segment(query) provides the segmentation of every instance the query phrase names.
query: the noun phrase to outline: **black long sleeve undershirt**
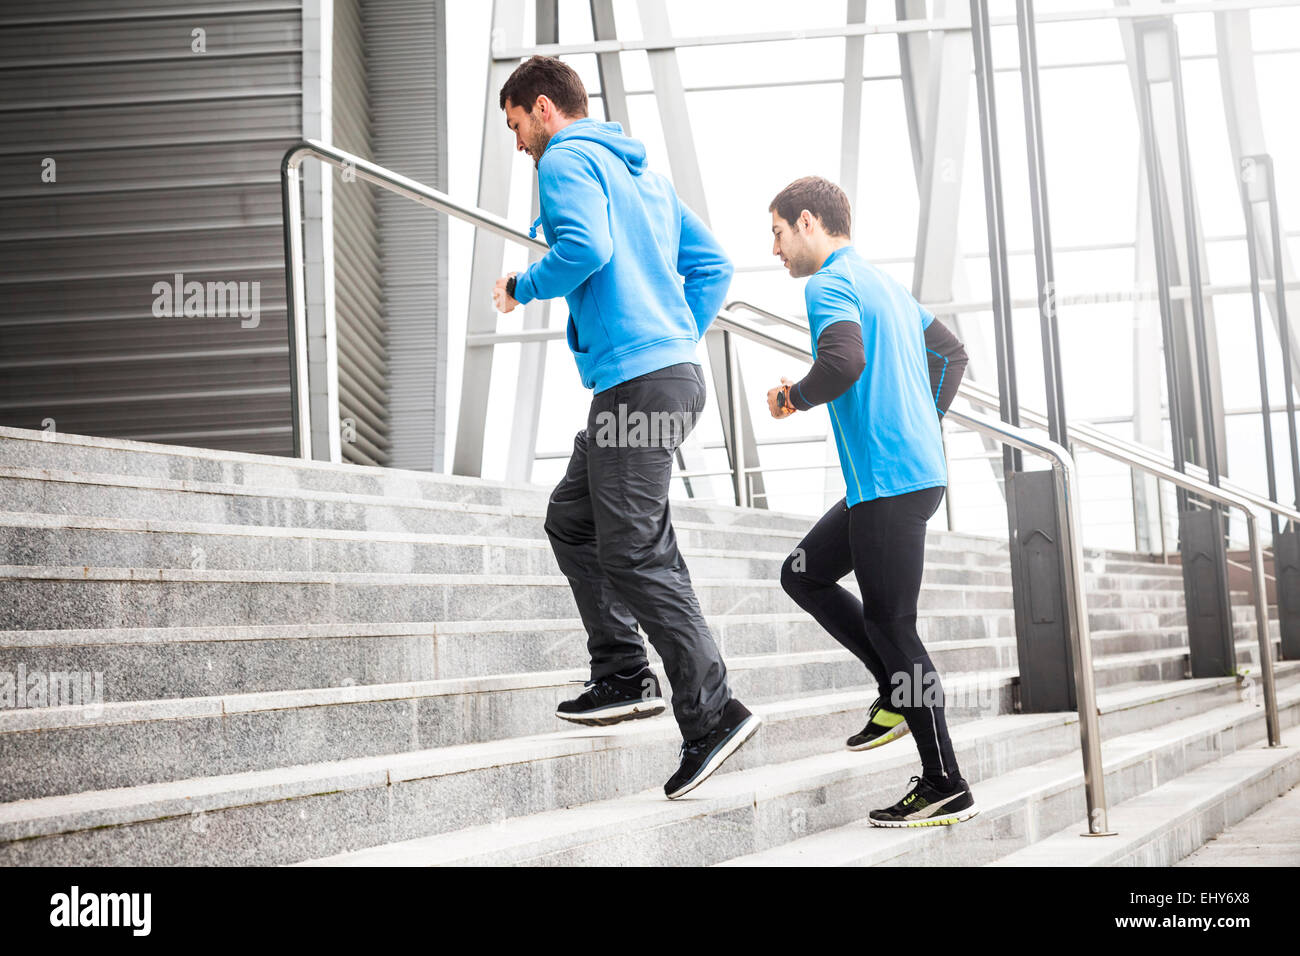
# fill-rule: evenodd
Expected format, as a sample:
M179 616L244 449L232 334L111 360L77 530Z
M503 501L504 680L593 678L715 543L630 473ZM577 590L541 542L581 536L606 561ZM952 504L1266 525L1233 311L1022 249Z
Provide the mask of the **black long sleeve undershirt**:
M817 340L817 357L807 376L790 389L790 397L796 409L807 410L818 404L830 402L848 390L858 379L865 367L865 356L860 326L856 322L838 321L826 327Z
M968 356L960 340L936 318L930 324L925 331L925 339L932 391L940 416L945 415L954 398L968 363Z
M790 397L796 409L807 410L816 405L832 401L850 388L865 369L865 357L860 326L853 322L843 321L827 326L817 340L817 357L807 376L790 389ZM954 398L968 362L968 357L961 342L936 318L924 331L931 389L939 416L944 415Z

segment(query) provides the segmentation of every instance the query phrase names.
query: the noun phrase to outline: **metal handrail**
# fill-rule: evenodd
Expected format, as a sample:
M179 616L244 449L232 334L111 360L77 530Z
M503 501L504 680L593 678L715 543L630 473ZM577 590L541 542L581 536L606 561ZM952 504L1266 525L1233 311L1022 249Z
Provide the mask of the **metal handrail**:
M950 407L944 418L992 439L1049 460L1054 473L1059 523L1062 531L1067 630L1074 668L1089 827L1089 835L1110 835L1100 748L1101 742L1091 650L1091 641L1083 589L1083 556L1077 497L1077 476L1072 455L1059 444L1007 423L964 412ZM749 325L724 308L713 324L723 331L743 337L805 361L812 361L811 350L790 343Z
M1246 517L1248 542L1251 559L1256 625L1265 698L1266 724L1269 746L1280 746L1281 739L1266 602L1266 576L1255 508L1262 507L1294 521L1300 521L1300 513L1252 493L1210 484L1208 480L1174 469L1172 465L1158 460L1155 452L1141 446L1121 447L1126 444L1085 426L1075 425L1070 428L1070 444L1085 447L1137 470L1167 481L1225 505L1240 509ZM810 361L812 353L755 328L748 336L795 357ZM957 394L977 405L997 408L996 395L962 381ZM1022 418L1041 427L1046 427L1045 415L1021 409ZM744 324L732 317L719 317L718 324L733 331ZM970 417L950 407L945 417L966 424Z
M549 247L491 212L456 201L446 194L348 152L314 140L303 140L285 152L281 166L292 412L295 449L301 457L311 458L303 239L299 166L309 156L351 172L365 181L542 252ZM1083 595L1083 555L1078 511L1076 466L1067 448L1008 423L949 408L946 418L985 436L1048 460L1054 473L1059 522L1062 532L1067 627L1074 667L1090 835L1109 835L1089 629ZM1280 742L1263 585L1263 560L1252 503L1245 497L1210 485L1162 464L1119 451L1086 435L1093 450L1119 458L1133 466L1246 512L1256 587L1256 615L1259 622L1270 746ZM808 362L812 360L811 350L788 343L746 323L724 308L715 321L715 327ZM746 468L738 450L734 472L739 483ZM737 301L731 305L771 317L777 315ZM964 384L959 393L980 404L971 387ZM777 316L783 325L802 330L803 325ZM733 393L732 410L738 408L739 397ZM735 447L740 450L739 433L734 432ZM734 391L736 377L728 376Z
M797 331L808 333L807 324L786 316L768 310L743 300L733 300L724 305L724 311L731 312L738 310L744 310Z
M1129 464L1134 458L1161 465L1167 464L1161 453L1146 446L1115 437L1084 423L1070 423L1070 442ZM1217 488L1248 502L1254 507L1274 513L1300 525L1300 511L1290 508L1251 490L1222 480ZM981 407L997 409L999 399L991 392L963 382L959 389L958 395ZM1041 412L1021 406L1020 412L1022 420L1037 427L1046 427L1046 418ZM1186 475L1208 483L1208 476L1204 468L1188 463Z
M549 248L547 244L518 229L496 214L455 200L447 194L334 146L310 139L304 139L287 150L281 161L281 175L286 273L293 445L298 458L312 458L308 377L308 357L304 279L304 259L299 166L305 158L313 157L333 166L350 171L358 178L505 238L542 252Z
M1164 459L1161 453L1144 445L1112 436L1088 424L1072 422L1070 426L1071 444L1076 444L1129 464L1130 456L1164 465ZM1292 509L1254 491L1222 480L1218 487L1250 502L1255 506L1283 517L1300 526L1300 510ZM799 320L767 310L743 300L734 300L726 305L725 311L743 309L797 331L809 334L809 326ZM962 381L957 394L973 404L997 412L1001 406L998 396L967 381ZM1019 413L1026 423L1046 429L1048 425L1046 415L1022 405ZM1208 480L1208 475L1203 467L1187 463L1187 473L1194 477ZM764 340L764 344L773 345L781 340L772 337ZM803 357L798 350L781 349L797 357Z

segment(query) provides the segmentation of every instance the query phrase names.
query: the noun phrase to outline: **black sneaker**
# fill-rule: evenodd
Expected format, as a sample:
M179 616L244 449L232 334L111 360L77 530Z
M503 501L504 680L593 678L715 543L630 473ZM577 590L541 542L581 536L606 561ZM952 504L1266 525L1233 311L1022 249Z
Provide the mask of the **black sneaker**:
M883 698L877 698L870 709L868 721L863 730L850 737L846 742L847 749L854 751L866 751L907 735L910 731L903 715L883 707Z
M576 698L558 704L556 717L580 724L596 726L610 725L626 720L646 718L661 714L665 709L658 681L652 670L647 666L629 676L615 674L600 679L584 682L588 689Z
M889 828L950 825L969 819L978 813L970 788L965 779L958 776L950 788L944 789L922 777L913 776L909 782L914 785L898 803L888 809L872 810L869 815L870 825Z
M708 734L696 740L682 742L680 754L681 762L677 771L664 786L665 795L670 799L680 797L702 783L756 732L761 721L759 716L752 713L734 697L725 705L719 725Z

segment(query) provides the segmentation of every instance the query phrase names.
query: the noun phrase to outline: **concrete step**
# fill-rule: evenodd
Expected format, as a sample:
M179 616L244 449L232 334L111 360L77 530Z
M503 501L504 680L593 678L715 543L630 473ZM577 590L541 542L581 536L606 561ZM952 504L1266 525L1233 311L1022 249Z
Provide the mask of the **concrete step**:
M572 617L575 610L569 584L563 576L400 574L67 567L4 566L0 568L0 629L35 630L63 628L232 625L493 619L512 617ZM776 580L696 579L692 583L705 614L764 613L798 609ZM976 612L1011 608L1010 587L972 584L937 584L921 590L919 609L964 609ZM1162 603L1158 593L1135 592L1132 599L1144 605Z
M1124 866L1167 867L1180 862L1229 827L1272 803L1300 782L1300 736L1292 713L1280 747L1270 748L1261 740L1228 752L1218 759L1111 807L1109 822L1116 836L1090 839L1071 835L1082 826L1080 820L1043 840L991 862L996 866ZM1257 865L1283 865L1300 861L1299 844L1275 847L1280 833L1265 834L1262 849L1253 862ZM1243 852L1235 850L1211 865L1244 866ZM1281 849L1285 856L1268 850Z
M1126 801L1139 801L1163 788L1188 789L1196 785L1198 774L1225 757L1252 747L1264 734L1262 707L1246 702L1230 703L1153 728L1105 738L1101 748L1111 826L1121 837L1086 837L1087 827L1081 758L1077 750L970 783L980 814L956 826L894 830L872 827L864 815L852 823L727 861L729 865L755 866L978 865L1021 857L1036 865L1063 865L1047 846L1105 853L1108 845L1116 846L1132 823L1121 810ZM1280 697L1290 727L1300 715L1300 688L1291 683ZM879 806L893 801L886 795Z
M525 502L499 504L237 485L64 471L48 471L0 466L0 500L8 512L78 516L110 516L121 519L185 522L200 524L431 534L442 534L544 539L545 504ZM789 553L813 525L814 517L782 516L750 509L712 510L673 506L673 521L683 545ZM1006 555L1006 542L946 531L933 531L927 540L943 548Z
M649 791L561 811L500 820L457 833L439 835L308 861L308 865L504 865L697 865L719 862L783 844L862 816L864 807L887 805L897 799L900 783L916 762L914 748L889 746L865 753L833 753L736 772L671 805ZM968 779L982 782L1053 758L1077 763L1077 725L1065 715L995 716L953 728L954 747ZM1166 722L1197 707L1221 704L1221 687L1206 685L1181 695L1180 706L1129 689L1114 695L1122 704L1100 697L1103 720L1115 735L1161 718Z
M1103 687L1135 680L1148 681L1176 681L1191 676L1191 665L1188 649L1184 641L1184 645L1160 649L1095 655L1093 659L1096 686ZM1239 638L1234 642L1238 669L1249 668L1253 673L1258 671L1259 650L1257 638L1253 634ZM1280 655L1280 630L1273 635L1272 646L1275 661Z
M1300 867L1300 785L1294 787L1238 822L1233 823L1230 816L1225 815L1225 828L1201 847L1175 864L1179 867L1214 868L1230 866ZM1289 744L1294 749L1294 741Z
M1181 609L1184 605L1184 598L1181 589L1163 588L1131 588L1126 587L1105 589L1097 587L1086 587L1086 603L1089 611L1099 611L1114 607L1129 608L1174 608ZM1242 610L1254 610L1251 606L1243 602L1240 606ZM1124 582L1121 577L1115 581Z
M547 733L556 727L555 705L579 692L587 670L571 671L226 695L218 697L112 702L58 706L34 706L0 712L0 751L5 765L17 768L0 781L0 801L253 770ZM844 649L732 658L728 668L733 693L750 703L851 690L875 691L864 666ZM944 678L951 721L958 722L971 716L1011 712L1015 658L1013 641L1004 638L998 645L957 643L934 653ZM1179 680L1188 670L1186 650L1173 649L1117 655L1094 662L1097 686L1108 687L1143 680ZM1239 660L1246 660L1252 648L1239 647ZM83 759L86 752L98 755L92 764ZM996 668L1000 658L1010 667Z
M586 634L577 618L392 623L324 624L155 628L112 628L0 631L0 673L101 674L108 678L99 682L106 701L163 699L531 673L586 668ZM942 673L1016 666L1013 614L1008 609L978 613L952 609L925 611L918 619L918 631ZM708 616L707 622L725 658L837 650L841 646L803 611ZM1186 654L1186 633L1177 627L1142 631L1093 631L1095 661L1130 652L1173 650ZM1235 635L1247 660L1253 660L1256 638L1252 624L1239 624ZM1175 662L1162 671L1172 680L1182 675ZM1279 640L1279 624L1271 622L1273 641Z
M527 502L502 504L258 487L0 467L0 498L7 511L35 514L101 516L138 520L175 521L199 524L429 534L445 534L544 539L545 506ZM674 511L674 522L684 543L702 547L735 547L743 540L745 550L788 551L798 543L810 524L775 527L747 523L755 519L736 513L733 525L691 519Z
M72 565L109 567L316 571L383 573L559 574L549 541L542 537L525 538L247 526L44 514L0 513L0 553L10 565ZM692 573L701 577L776 578L791 549L776 551L744 550L735 543L728 549L681 545ZM927 550L927 565L970 569L970 583L1010 583L1010 571L1000 556L942 546L940 534ZM1134 578L1133 587L1148 586Z
M567 579L556 575L381 574L368 573L20 566L0 566L0 629L27 630L100 627L188 627L221 624L329 623L571 616L575 608ZM1088 594L1088 608L1099 629L1176 625L1186 619L1178 592L1152 591L1093 591ZM918 610L963 609L976 613L1012 607L1009 586L966 583L970 578L997 574L990 570L928 566ZM798 608L775 579L694 578L694 587L706 614L786 611ZM1245 605L1234 612L1238 621L1252 619L1253 609ZM1152 617L1135 622L1129 612L1155 611ZM857 591L852 579L844 579L846 589Z
M0 461L15 469L63 472L254 489L277 489L291 493L316 492L504 506L517 504L544 511L551 487L394 469L298 460L287 458L71 435L50 436L42 432L5 428L0 431ZM683 518L718 524L807 530L810 516L716 504L702 505L684 500L671 506Z
M0 513L0 551L9 565L312 571L383 573L552 574L559 573L549 542L544 539L223 525L43 514ZM703 577L777 578L789 551L748 551L737 548L706 548L682 545L692 574ZM926 568L950 568L949 581L1011 585L1010 569L1002 555L945 547L942 535L936 534L926 553ZM1136 573L1087 575L1087 588L1106 591L1153 590L1182 595L1180 579Z
M490 676L587 668L586 632L577 618L466 621L177 628L127 628L0 632L0 673L102 673L105 700L140 700ZM918 630L942 671L1014 667L1013 619L1009 610L973 615L962 610L928 611L918 619ZM713 615L705 618L725 658L838 650L841 646L803 611L764 614Z
M80 860L79 865L147 863L281 863L464 827L485 820L580 804L661 785L676 769L679 735L673 722L659 718L608 728L579 728L545 735L200 778L16 801L0 805L0 865ZM799 758L835 745L860 727L872 698L863 692L852 692L754 706L766 724L714 777L751 766Z
M1164 577L1182 581L1182 566L1175 564L1165 564L1154 558L1147 558L1140 560L1118 557L1115 552L1101 551L1093 551L1090 555L1085 551L1084 568L1087 573L1127 574L1134 573Z
M1146 629L1111 630L1092 630L1093 656L1178 647L1187 648L1187 632L1185 627L1166 627ZM1253 620L1236 623L1234 627L1234 636L1237 641L1257 639ZM1274 619L1269 625L1276 639L1280 633L1280 624Z
M0 764L11 769L0 781L0 801L5 801L368 756L424 750L552 733L571 726L554 717L556 704L581 692L586 670L227 695L218 697L119 702L77 706L40 706L0 711ZM847 650L731 659L728 670L733 693L750 704L807 694L823 696L846 691L866 693L867 671ZM971 691L955 698L959 717L990 707L1011 709L1011 672L993 672L988 700ZM655 721L671 730L676 726L667 715ZM962 674L949 674L949 680L961 686ZM844 738L858 729L845 722Z
M660 786L676 766L676 727L656 718L632 724L444 748L17 801L0 806L0 864L81 865L283 863L461 829L483 822L606 800ZM731 773L805 758L829 749L850 768L867 755L839 751L845 736L858 728L870 701L867 694L847 693L756 705L765 722L759 733L708 782L711 789ZM1163 723L1237 689L1234 680L1212 680L1164 688L1136 688L1104 693L1103 733L1116 734ZM1074 715L1051 714L1004 718L1017 723L1014 735L986 745L979 759L967 746L963 767L1050 755L1078 745ZM915 752L903 747L871 752L910 766ZM994 725L981 720L956 725L957 731Z

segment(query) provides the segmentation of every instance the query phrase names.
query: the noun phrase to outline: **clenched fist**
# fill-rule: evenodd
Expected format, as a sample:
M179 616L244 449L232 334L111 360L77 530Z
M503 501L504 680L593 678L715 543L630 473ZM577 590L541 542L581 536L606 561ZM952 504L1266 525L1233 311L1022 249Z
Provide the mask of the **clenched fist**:
M493 305L501 314L509 313L519 304L507 291L507 284L509 279L517 275L513 272L496 280L492 295Z
M789 390L795 383L788 378L782 377L780 387L769 390L767 396L769 410L773 418L781 419L793 414L796 410L790 399Z

